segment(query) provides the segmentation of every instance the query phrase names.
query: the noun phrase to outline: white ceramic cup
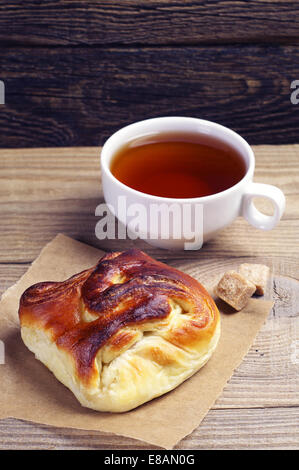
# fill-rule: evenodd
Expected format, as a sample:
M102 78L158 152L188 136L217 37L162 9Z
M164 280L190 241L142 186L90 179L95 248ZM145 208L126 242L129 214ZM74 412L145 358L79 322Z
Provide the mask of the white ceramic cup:
M142 204L148 214L151 204L163 203L170 207L174 203L178 205L188 204L193 205L201 205L203 209L202 236L204 242L214 237L220 230L229 225L239 216L243 216L250 224L259 229L270 230L274 228L279 221L284 211L285 205L285 197L280 189L272 185L253 182L255 159L252 149L244 139L232 130L213 122L189 117L159 117L134 123L123 128L112 135L105 143L101 152L102 183L105 200L113 212L124 225L129 225L129 217L126 211L117 211L120 196L125 196L128 205ZM187 199L158 197L135 190L122 183L113 176L110 169L111 162L116 153L125 145L132 140L147 136L158 134L169 133L186 133L195 137L198 142L205 143L216 140L225 148L235 149L245 163L246 169L246 174L239 182L224 191L207 196ZM186 240L183 236L179 239L171 233L167 239L153 239L148 226L144 225L141 229L142 236L148 243L162 248L173 249L181 249L186 248ZM270 216L263 214L254 206L253 201L254 197L262 197L270 200L274 208L274 213Z

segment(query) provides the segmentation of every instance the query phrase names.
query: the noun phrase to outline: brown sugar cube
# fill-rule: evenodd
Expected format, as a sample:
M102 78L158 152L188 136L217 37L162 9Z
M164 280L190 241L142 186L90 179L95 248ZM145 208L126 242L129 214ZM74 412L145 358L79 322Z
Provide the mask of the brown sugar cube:
M220 280L218 284L215 289L215 294L220 298L237 310L241 310L247 303L250 297L252 296L256 289L255 285L237 272L232 270L226 272Z
M260 264L249 264L245 263L240 265L239 269L239 273L254 284L255 284L256 288L256 295L264 295L265 290L270 270L268 266Z

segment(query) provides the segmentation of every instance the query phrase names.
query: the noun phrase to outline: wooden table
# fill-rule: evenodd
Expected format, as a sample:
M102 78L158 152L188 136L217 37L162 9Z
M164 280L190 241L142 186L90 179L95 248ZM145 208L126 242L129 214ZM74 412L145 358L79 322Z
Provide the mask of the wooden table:
M233 262L247 261L264 262L271 266L274 274L273 284L267 294L276 301L273 310L251 349L200 426L177 445L177 449L298 449L298 375L299 353L298 330L299 292L298 273L299 263L299 145L282 146L259 146L254 148L257 157L255 181L275 184L283 190L287 200L286 211L278 227L270 232L263 232L255 229L240 219L197 252L168 252L151 247L140 241L134 244L151 255L174 265L197 263L207 272L217 272ZM95 236L94 230L97 219L94 214L95 208L102 200L99 164L99 148L81 148L0 150L0 212L1 216L0 271L0 286L1 294L23 274L45 244L59 232L106 250L125 249L133 244L128 240L99 242ZM100 433L50 427L12 419L0 420L0 449L147 449L152 447L134 440ZM267 213L270 209L264 201L257 201L257 206Z
M102 145L108 136L119 128L137 120L166 115L192 116L214 121L234 129L253 144L281 144L298 142L299 106L291 103L291 83L299 78L299 3L285 0L252 0L248 1L204 0L173 1L169 0L85 0L81 2L70 0L27 2L10 0L8 8L7 2L0 2L0 79L5 83L6 105L0 106L1 148L9 148Z

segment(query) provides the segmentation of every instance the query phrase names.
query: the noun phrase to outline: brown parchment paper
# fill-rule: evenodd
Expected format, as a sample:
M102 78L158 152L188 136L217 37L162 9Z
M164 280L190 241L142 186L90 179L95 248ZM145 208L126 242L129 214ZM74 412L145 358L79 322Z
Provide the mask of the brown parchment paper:
M174 390L134 410L122 414L102 413L82 407L70 391L60 383L44 365L35 359L33 354L27 349L21 340L18 317L18 305L20 296L25 289L34 283L42 281L60 281L96 263L104 252L59 234L43 249L39 256L20 280L3 294L0 304L0 338L5 344L5 363L0 365L0 418L12 417L60 427L68 427L113 433L138 439L160 447L171 449L177 442L190 433L198 426L249 349L257 333L268 315L273 303L259 299L251 299L246 308L242 312L226 314L222 312L222 329L220 342L215 353L206 365L196 374Z

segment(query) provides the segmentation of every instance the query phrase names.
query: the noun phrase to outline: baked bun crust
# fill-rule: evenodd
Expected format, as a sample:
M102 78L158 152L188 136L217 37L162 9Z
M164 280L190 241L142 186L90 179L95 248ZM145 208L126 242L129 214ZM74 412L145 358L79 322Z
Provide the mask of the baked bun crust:
M101 411L120 412L127 411L171 390L192 375L206 363L215 349L220 335L220 316L214 301L200 283L186 274L153 259L141 251L133 249L125 252L110 253L101 258L97 265L74 276L63 282L44 282L33 285L24 292L20 300L19 314L22 338L27 347L51 370L60 381L72 391L83 406Z

